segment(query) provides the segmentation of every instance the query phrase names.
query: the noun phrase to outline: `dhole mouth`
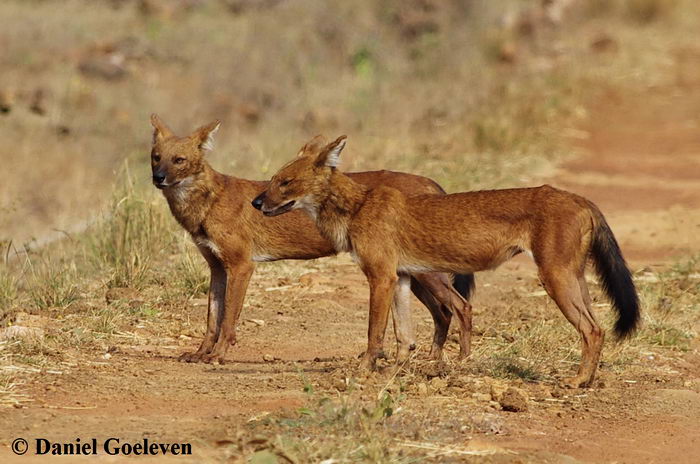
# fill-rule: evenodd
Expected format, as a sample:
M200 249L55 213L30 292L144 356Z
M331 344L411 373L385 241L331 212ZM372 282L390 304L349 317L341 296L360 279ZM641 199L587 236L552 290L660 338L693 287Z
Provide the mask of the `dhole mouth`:
M154 184L156 188L157 188L160 190L164 190L162 189L174 187L180 184L183 181L177 181L175 182L170 184L162 183L158 183Z
M263 211L263 214L270 217L275 216L282 214L291 210L295 203L295 201L293 200L281 206L271 210Z

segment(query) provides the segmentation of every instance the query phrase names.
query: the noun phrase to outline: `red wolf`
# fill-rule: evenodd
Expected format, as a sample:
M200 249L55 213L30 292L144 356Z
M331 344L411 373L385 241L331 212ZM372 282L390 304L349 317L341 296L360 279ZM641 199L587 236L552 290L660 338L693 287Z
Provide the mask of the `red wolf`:
M326 146L302 154L279 170L272 178L266 190L253 202L267 217L302 208L314 219L322 235L334 244L336 251L347 251L352 254L367 277L370 287L370 303L368 349L361 363L362 367L373 368L383 341L392 296L396 285L405 275L417 272L471 273L494 268L521 252L531 252L539 271L539 276L547 292L580 335L582 342L582 359L577 375L564 381L570 387L588 386L593 381L605 336L595 317L584 275L586 261L591 257L606 292L618 314L615 331L620 338L633 333L638 324L640 312L635 286L615 238L600 210L586 198L545 185L541 187L471 192L442 195L426 194L409 196L387 185L373 186L362 185L336 169L340 154L347 141L343 136ZM462 328L469 344L470 311Z
M267 183L248 180L225 175L214 170L205 159L205 155L212 147L213 135L219 127L218 120L202 127L185 137L177 137L156 114L150 119L154 129L151 156L153 184L162 191L175 218L191 236L210 268L211 276L206 334L198 350L183 354L179 359L189 362L223 362L228 347L236 342L235 328L241 311L246 290L256 262L286 259L311 259L335 254L334 246L319 234L312 221L304 213L299 212L271 220L263 217L250 206L251 200L267 187ZM446 339L452 314L462 315L473 284L473 275L455 275L454 289L447 273L418 274L398 288L394 296L394 324L398 345L397 361L403 361L415 344L409 305L409 287L429 309L436 324L431 354L438 359ZM424 177L388 171L350 173L353 179L367 186L390 185L407 193L445 193L435 182ZM316 140L303 150L315 152L320 141Z

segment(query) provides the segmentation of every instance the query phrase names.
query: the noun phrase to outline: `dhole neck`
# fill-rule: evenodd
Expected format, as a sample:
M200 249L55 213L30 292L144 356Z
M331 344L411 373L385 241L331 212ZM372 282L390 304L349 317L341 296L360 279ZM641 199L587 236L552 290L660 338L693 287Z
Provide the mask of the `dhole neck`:
M364 202L368 191L368 188L361 184L356 182L341 172L334 170L331 174L328 189L328 194L320 206L320 210L334 215L349 216L353 216L360 208Z
M205 163L202 171L194 176L191 181L175 187L171 190L164 192L172 213L178 222L191 234L196 234L206 217L225 187L225 177Z

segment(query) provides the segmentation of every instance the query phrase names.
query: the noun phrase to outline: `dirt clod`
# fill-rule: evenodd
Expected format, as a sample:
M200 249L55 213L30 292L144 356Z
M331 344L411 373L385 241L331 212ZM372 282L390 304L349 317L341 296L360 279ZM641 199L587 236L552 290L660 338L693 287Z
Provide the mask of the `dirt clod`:
M515 387L509 387L503 394L500 399L499 403L504 411L517 412L524 412L528 410L528 403L529 401L527 393L523 390Z

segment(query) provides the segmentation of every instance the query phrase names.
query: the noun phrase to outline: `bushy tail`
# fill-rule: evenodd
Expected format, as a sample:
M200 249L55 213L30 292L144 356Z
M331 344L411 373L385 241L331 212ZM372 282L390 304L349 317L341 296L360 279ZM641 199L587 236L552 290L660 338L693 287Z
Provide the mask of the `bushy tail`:
M611 301L618 316L614 329L618 338L623 339L633 334L640 322L640 312L638 295L631 274L623 257L618 244L610 228L600 210L590 202L595 224L592 245L592 253L596 271L600 278L603 289Z
M453 281L453 287L465 300L469 301L474 291L475 285L475 281L474 274L455 274Z

